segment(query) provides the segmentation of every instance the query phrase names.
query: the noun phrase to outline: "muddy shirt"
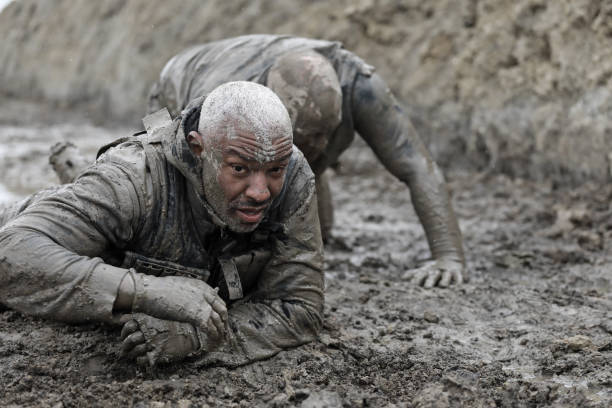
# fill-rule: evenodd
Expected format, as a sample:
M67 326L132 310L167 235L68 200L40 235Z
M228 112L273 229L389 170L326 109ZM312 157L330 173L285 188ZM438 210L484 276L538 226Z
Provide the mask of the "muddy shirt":
M314 177L303 155L295 147L288 169L283 189L259 227L248 235L232 236L208 210L190 181L197 178L197 167L184 156L188 151L180 118L139 137L131 138L109 149L73 183L49 190L3 211L5 220L11 218L0 230L0 302L22 312L68 322L113 321L113 304L125 269L108 267L109 263L121 264L122 260L115 255L129 253L167 265L187 266L189 271L201 271L201 278L216 286L224 282L223 270L218 260L231 263L239 274L243 297L232 302L227 292L230 331L226 345L205 358L226 365L236 365L271 356L283 348L311 342L320 328L323 302L322 246L316 209Z
M342 91L342 122L330 138L324 152L310 165L317 176L336 162L341 153L349 147L356 131L369 145L382 163L393 175L409 186L416 212L425 230L434 259L446 258L464 262L461 234L451 207L443 175L417 134L408 117L383 80L375 73L374 69L354 54L342 48L341 43L288 36L266 35L247 35L204 44L190 48L172 58L161 72L159 81L153 85L149 97L149 111L155 111L167 106L172 114L178 114L192 98L204 95L222 83L237 80L247 80L266 85L268 71L278 57L290 52L312 49L327 58L336 71Z

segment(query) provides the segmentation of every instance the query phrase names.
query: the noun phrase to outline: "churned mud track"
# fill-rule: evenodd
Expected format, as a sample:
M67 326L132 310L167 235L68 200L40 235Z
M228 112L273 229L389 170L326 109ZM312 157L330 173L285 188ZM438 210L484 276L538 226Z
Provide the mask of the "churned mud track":
M548 184L461 172L449 174L454 204L463 231L471 275L470 283L450 289L425 290L400 279L403 272L428 257L428 248L410 203L409 191L382 170L365 146L358 144L343 156L343 162L332 182L336 212L335 240L327 247L327 281L325 327L318 341L239 369L200 368L193 362L151 370L118 360L119 332L113 328L95 325L74 326L44 321L4 309L0 314L0 406L152 406L156 407L221 406L386 406L582 406L605 407L612 405L612 258L610 252L612 188L586 185L578 189L556 188ZM34 174L36 163L22 161Z

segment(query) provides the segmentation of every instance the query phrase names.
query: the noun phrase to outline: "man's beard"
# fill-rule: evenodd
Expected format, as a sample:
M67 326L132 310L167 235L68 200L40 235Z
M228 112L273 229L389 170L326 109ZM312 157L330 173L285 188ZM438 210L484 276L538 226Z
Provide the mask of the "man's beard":
M265 217L266 212L270 206L271 198L263 202L256 202L245 197L241 194L239 197L228 203L226 200L225 195L218 181L218 171L208 160L204 160L203 167L202 181L204 194L204 198L215 213L215 215L223 221L231 231L238 233L249 233L256 229L257 227ZM238 209L263 209L263 214L259 221L255 223L247 223L240 219L236 212Z
M227 204L223 195L218 193L208 194L205 188L205 198L217 215L227 226L232 231L238 233L249 233L256 229L264 218L271 202L271 199L261 202L256 202L241 196ZM247 223L238 216L237 211L261 211L261 217L257 222Z
M227 205L227 223L229 228L233 231L240 233L247 233L252 231L257 228L261 222L265 217L267 211L271 203L271 198L262 202L258 202L241 196L234 200ZM247 223L239 218L236 212L238 211L249 212L261 214L259 220L253 223Z

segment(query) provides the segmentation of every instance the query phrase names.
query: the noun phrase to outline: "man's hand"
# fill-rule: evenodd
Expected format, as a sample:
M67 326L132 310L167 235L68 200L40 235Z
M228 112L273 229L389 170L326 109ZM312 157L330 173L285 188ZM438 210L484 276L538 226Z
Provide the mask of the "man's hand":
M154 366L158 364L176 362L183 360L192 353L203 350L210 351L219 339L213 339L202 333L191 324L159 319L140 313L125 315L122 319L125 323L121 332L122 346L121 354L125 357L136 360L139 365L147 365Z
M437 286L445 288L454 283L459 284L467 281L467 272L465 267L462 262L455 260L442 259L425 262L425 264L415 269L404 272L401 279L409 280L417 284L426 288L430 288Z
M134 273L135 285L134 297L132 307L132 312L141 312L162 319L193 324L196 328L208 333L213 337L220 337L224 335L227 318L227 311L225 303L218 295L217 291L201 280L176 276L160 277L155 277L142 274Z

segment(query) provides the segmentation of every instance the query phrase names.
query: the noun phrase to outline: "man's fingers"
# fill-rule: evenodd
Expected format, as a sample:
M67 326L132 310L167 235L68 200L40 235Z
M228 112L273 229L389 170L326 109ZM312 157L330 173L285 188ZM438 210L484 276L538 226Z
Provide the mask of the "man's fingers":
M217 315L213 313L211 316L211 320L212 324L216 330L216 334L213 335L216 337L222 336L225 332L226 323Z
M423 285L425 288L429 289L434 287L440 278L440 274L441 274L439 270L430 270Z
M214 311L218 313L223 321L227 321L227 309L225 303L222 299L218 298L212 303L212 307Z
M218 333L222 333L224 327L227 320L227 310L224 303L219 303L215 302L216 309L211 304L203 305L205 309L202 315L207 316L207 318L204 324L198 324L199 326L207 329L212 325L216 328ZM219 301L222 302L222 300Z
M205 291L204 295L205 299L212 309L224 318L227 314L227 309L225 303L218 295L216 289L211 291Z
M468 279L464 279L463 274L461 270L458 270L453 273L454 277L454 280L456 284L461 284L468 281L466 280Z
M406 270L408 271L404 271L401 277L404 280L409 281L413 279L415 275L415 272L412 270Z
M416 285L423 286L425 283L429 275L429 270L420 269L416 271L413 278L413 281Z
M204 301L204 302L194 305L183 312L183 316L178 316L172 319L167 319L175 321L191 323L195 327L199 327L206 328L212 312L213 314L212 307L208 303Z
M140 356L136 358L136 361L137 365L142 366L148 366L150 365L148 356L146 355L142 356Z
M213 288L208 288L208 290L203 291L204 297L207 302L212 305L215 301L216 300L220 300L222 301L218 294L218 288L212 289Z
M144 344L139 344L135 346L130 350L125 353L124 354L125 357L129 359L135 359L141 356L146 355L148 349L147 344L142 343Z
M208 337L213 338L218 338L219 334L219 331L215 325L211 322L208 327L206 332L207 332Z
M208 324L206 332L209 338L218 338L225 333L225 323L221 320L219 316L213 313L210 318Z
M453 263L446 263L439 261L436 262L424 265L415 270L410 270L403 273L402 278L407 280L410 279L412 283L429 289L438 286L442 288L450 287L452 283L460 284L468 281L463 274L464 269L462 265L456 265Z
M225 324L219 315L213 312L210 316L210 323L211 321L213 327L214 327L217 334L223 333L223 329L225 326Z
M438 284L439 287L443 288L447 288L450 284L454 276L454 274L448 271L442 271L442 276Z
M137 331L139 327L137 322L135 320L131 320L124 324L124 325L121 332L121 339L123 340L131 334Z
M122 353L125 355L129 353L132 348L145 342L145 338L142 332L138 331L134 333L133 333L126 337L122 344Z

